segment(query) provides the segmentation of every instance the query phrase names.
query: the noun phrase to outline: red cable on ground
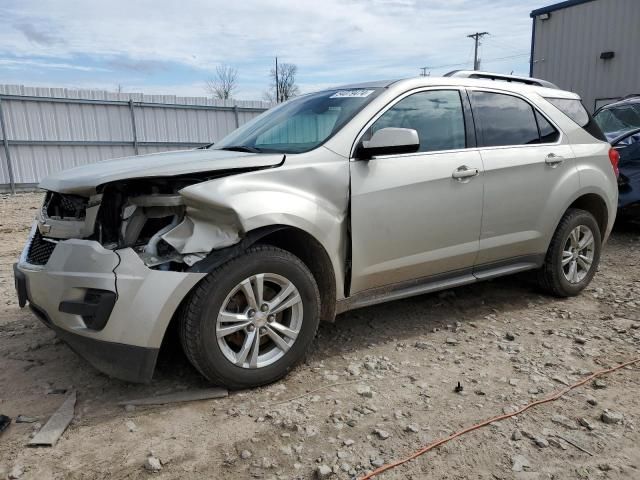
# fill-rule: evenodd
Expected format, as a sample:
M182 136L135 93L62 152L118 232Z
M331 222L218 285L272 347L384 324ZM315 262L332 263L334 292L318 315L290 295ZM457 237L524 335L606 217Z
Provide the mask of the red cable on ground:
M461 430L445 438L432 442L419 450L404 458L382 466L361 478L361 480L368 480L386 471L408 462L439 446L467 433L486 426L492 423L504 420L520 414L529 409L535 406L557 400L572 390L586 383L595 378L615 371L635 363L640 362L640 357L611 368L598 371L586 377L580 381L545 398L528 404L514 412L497 416Z

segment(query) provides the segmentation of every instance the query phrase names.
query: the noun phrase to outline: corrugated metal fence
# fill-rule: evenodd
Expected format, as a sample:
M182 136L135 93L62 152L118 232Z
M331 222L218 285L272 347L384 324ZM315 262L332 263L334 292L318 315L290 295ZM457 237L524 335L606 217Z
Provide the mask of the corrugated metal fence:
M15 85L0 85L0 160L0 191L32 188L47 175L60 170L109 158L171 150L192 148L217 141L236 128L270 107L269 103L258 101L215 100L202 97L180 97L165 95L146 95L139 93L117 93L102 91L27 87Z

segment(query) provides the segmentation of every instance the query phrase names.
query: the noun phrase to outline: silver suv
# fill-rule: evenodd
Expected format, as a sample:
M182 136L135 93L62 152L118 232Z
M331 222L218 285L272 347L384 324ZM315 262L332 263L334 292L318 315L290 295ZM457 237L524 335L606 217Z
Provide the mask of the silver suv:
M189 360L209 381L239 389L272 382L284 376L307 352L321 320L331 322L339 312L533 269L542 288L555 296L573 296L586 287L596 272L602 246L613 226L617 203L616 156L575 95L534 79L457 71L448 77L378 82L341 87L301 96L266 112L208 148L112 160L68 170L44 179L45 200L14 273L21 307L26 304L69 345L101 371L129 381L150 381L163 338L178 335Z

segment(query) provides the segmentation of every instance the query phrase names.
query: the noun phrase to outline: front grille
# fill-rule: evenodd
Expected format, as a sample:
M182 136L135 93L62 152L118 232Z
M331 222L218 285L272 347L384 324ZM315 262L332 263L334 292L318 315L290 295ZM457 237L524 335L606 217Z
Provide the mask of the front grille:
M30 245L27 255L27 262L34 265L45 265L48 261L56 245L55 243L44 240L38 229L36 231Z

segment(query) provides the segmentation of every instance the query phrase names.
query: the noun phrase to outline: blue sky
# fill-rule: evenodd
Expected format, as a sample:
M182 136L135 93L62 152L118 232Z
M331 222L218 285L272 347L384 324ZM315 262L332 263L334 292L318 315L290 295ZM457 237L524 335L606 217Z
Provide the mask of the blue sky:
M527 74L531 34L530 11L553 2L522 0L261 0L156 0L152 1L118 0L0 0L0 83L114 90L120 85L127 92L204 96L206 79L213 77L216 65L223 63L235 66L240 74L236 98L261 100L269 82L268 76L275 54L282 61L298 65L298 82L303 92L357 81L417 76L424 65L434 75L472 66L473 41L465 36L476 31L488 31L480 49L483 69L506 73Z

